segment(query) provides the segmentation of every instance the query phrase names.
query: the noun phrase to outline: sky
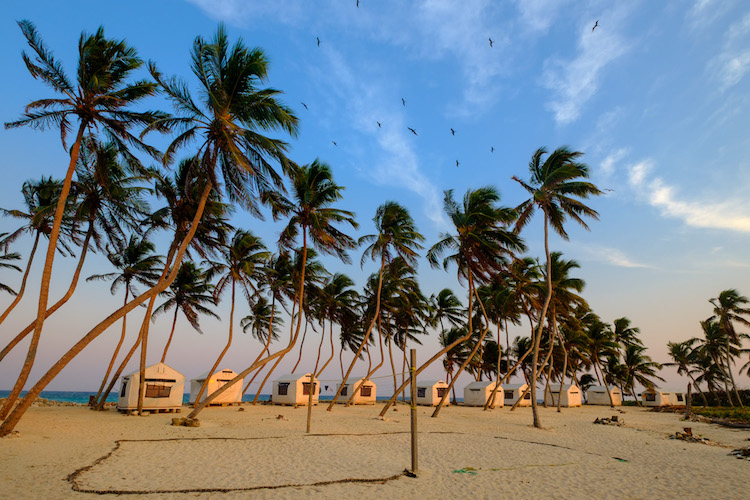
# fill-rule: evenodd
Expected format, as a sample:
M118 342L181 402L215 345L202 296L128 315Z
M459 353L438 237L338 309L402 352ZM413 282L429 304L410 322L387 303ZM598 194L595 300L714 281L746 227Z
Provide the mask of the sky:
M583 294L594 311L607 322L625 316L633 322L654 361L667 362L666 343L701 335L699 322L712 314L709 299L732 287L750 296L750 197L750 135L750 6L738 0L703 0L674 2L538 0L457 2L445 0L399 1L350 0L330 2L205 0L147 2L135 0L127 4L107 2L3 2L0 8L1 120L17 120L28 102L52 96L50 90L31 78L20 57L27 45L15 21L28 18L69 74L74 74L78 36L103 26L108 37L127 40L144 60L153 60L164 74L181 76L195 91L195 80L190 71L190 50L195 37L212 38L220 22L226 23L230 37L263 49L271 62L267 85L283 91L282 100L296 112L301 124L298 138L289 138L291 159L304 165L318 158L331 166L337 183L347 188L339 207L356 212L360 227L355 236L374 233L372 219L379 204L391 199L407 207L430 246L452 229L442 211L443 191L451 188L458 199L468 190L491 184L501 192L503 205L514 207L525 199L525 192L511 177L528 178L528 162L536 149L566 146L583 153L592 181L606 192L588 203L600 214L587 230L568 224L570 241L551 235L551 249L581 264L575 275L587 282ZM22 208L21 184L44 175L62 177L68 162L58 132L27 129L0 130L1 208ZM35 380L74 342L118 306L123 297L110 295L107 283L82 281L72 300L45 325L31 381ZM179 320L176 343L167 361L189 379L208 370L227 340L229 301L225 296L217 311L223 320L201 319L202 335ZM48 386L53 390L89 390L97 387L120 332L117 325L94 342ZM42 261L32 270L25 298L0 329L2 344L34 318ZM455 279L455 269L434 270L422 259L417 273L426 296L448 286L463 298L467 292ZM239 334L223 365L240 372L260 349L250 335ZM275 248L280 226L237 211L232 222L261 236L269 247ZM73 258L57 258L53 272L52 300L65 293L75 264ZM359 267L360 252L354 250L351 267L326 258L327 268L349 274L360 284L378 267L372 262ZM0 367L0 389L10 389L25 357L25 342ZM522 234L532 258L544 255L542 221L537 216ZM157 362L170 328L169 317L153 323L148 362ZM87 258L83 277L110 271L102 254ZM420 360L437 351L437 334L431 331L417 351ZM660 372L669 388L684 388L686 382L668 368ZM300 370L311 370L316 346L308 340ZM2 282L17 287L21 273L1 272ZM17 229L18 222L0 217L0 233ZM27 257L31 244L29 237L12 248ZM146 107L170 110L167 103L155 97ZM445 378L439 362L424 376ZM336 379L340 371L333 365L320 378ZM510 336L528 335L528 326L511 328ZM139 319L132 318L127 342L132 342ZM297 356L279 366L279 374L290 371ZM163 148L168 138L154 138L153 145ZM739 386L750 387L748 377L739 377ZM11 301L4 294L0 307Z

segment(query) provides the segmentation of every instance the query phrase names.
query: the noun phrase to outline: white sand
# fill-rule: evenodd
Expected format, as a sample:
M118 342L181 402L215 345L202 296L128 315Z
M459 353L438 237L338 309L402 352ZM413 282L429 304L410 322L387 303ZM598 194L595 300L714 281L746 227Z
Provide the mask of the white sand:
M531 408L485 412L480 408L448 407L435 419L430 418L431 408L419 408L420 475L417 479L402 477L388 482L315 484L346 479L383 479L397 475L410 465L408 406L399 406L384 422L376 418L381 406L338 408L328 414L324 405L313 408L313 436L304 435L306 409L268 406L212 408L202 412L200 428L171 427L171 413L129 418L114 411L99 413L83 407L32 408L18 427L21 435L0 439L0 488L5 498L53 498L90 497L89 493L74 491L73 487L101 492L128 491L161 492L157 494L134 494L126 498L294 498L500 498L504 497L545 498L750 498L750 462L727 455L732 449L750 445L750 431L722 428L712 424L682 422L679 415L624 408L625 427L594 425L592 420L617 413L606 407L565 408L560 415L553 409L540 409L545 430L531 428ZM717 443L713 446L666 439L689 424L695 433ZM289 485L301 485L268 490L255 487ZM84 467L89 467L70 480L67 476ZM230 492L195 492L214 489ZM176 490L194 490L187 493L172 493Z

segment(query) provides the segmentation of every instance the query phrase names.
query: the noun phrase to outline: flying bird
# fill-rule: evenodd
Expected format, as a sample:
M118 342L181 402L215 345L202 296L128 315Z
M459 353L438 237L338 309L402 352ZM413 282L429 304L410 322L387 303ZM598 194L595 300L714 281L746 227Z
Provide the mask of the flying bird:
M376 121L377 124L379 128L382 128L381 123L378 121Z
M598 25L598 20L596 20L595 24L592 29L592 33Z
M301 103L306 110L309 110L308 106L303 102L301 102Z
M402 103L403 107L404 106L406 105L406 101L402 98L401 97Z
M489 39L489 43L490 47L493 47L493 41L490 37Z
M491 149L491 153L494 153L494 146L492 146Z
M460 161L456 160L456 165L457 169L459 166L459 162Z
M454 129L450 128L452 135L455 136L455 132Z
M416 130L410 127L407 127L409 131L410 131L416 136L418 135L416 131L414 131Z
M336 145L337 147L337 143L335 141L331 141L335 147Z
M359 0L356 0L356 6L359 7Z
M320 41L319 37L316 37L317 44L318 48L320 45Z

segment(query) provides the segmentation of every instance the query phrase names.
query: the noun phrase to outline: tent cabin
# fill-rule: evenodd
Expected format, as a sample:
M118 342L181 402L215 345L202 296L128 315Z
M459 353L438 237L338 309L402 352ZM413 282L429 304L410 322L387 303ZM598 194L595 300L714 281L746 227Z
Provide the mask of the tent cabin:
M416 405L437 406L448 388L448 384L447 384L441 380L437 381L427 381L417 382L417 390ZM446 398L444 406L448 406L450 403L450 398Z
M643 405L647 407L665 406L685 404L681 393L682 401L678 402L674 393L659 390L652 388L648 388L642 392L641 396Z
M491 397L496 385L496 381L475 381L464 387L463 406L484 406ZM504 403L504 395L503 386L499 386L496 392L493 407L503 407Z
M522 384L507 384L503 385L504 400L504 404L509 405L514 405L527 389L528 384L524 383ZM531 406L531 396L530 392L527 392L519 404L519 406Z
M191 380L190 389L190 404L194 403L202 386L207 378L209 379L206 389L201 397L201 401L204 401L208 396L216 391L235 378L238 374L233 371L228 369L223 369L210 374L207 372ZM238 404L241 402L243 385L243 379L240 380L210 403L214 405Z
M357 404L361 405L366 404L376 404L376 397L377 387L375 383L370 380L365 381L363 377L347 380L347 382L341 390L340 397L338 401L340 403L346 403L354 392L354 396L351 401L351 404ZM337 386L337 391L341 384L340 382Z
M563 385L561 401L561 406L566 407L577 407L582 405L582 391L577 385ZM560 393L560 384L549 384L544 400L547 405L557 406Z
M672 404L678 406L682 406L686 405L686 401L684 393L680 392L674 392L673 395Z
M609 406L612 404L616 406L622 406L622 394L619 388L611 386L605 386L595 385L589 387L586 391L586 403L589 405L602 405ZM607 394L608 389L613 401L610 402L610 398Z
M273 390L271 400L272 404L282 405L305 406L308 404L310 392L310 373L304 374L289 374L285 375L273 381ZM313 405L317 405L319 401L320 389L320 385L317 379L313 379Z
M159 363L145 368L145 389L143 409L153 411L181 411L183 400L185 377L174 369L163 363ZM140 370L122 377L121 388L117 406L118 411L137 410L140 379Z

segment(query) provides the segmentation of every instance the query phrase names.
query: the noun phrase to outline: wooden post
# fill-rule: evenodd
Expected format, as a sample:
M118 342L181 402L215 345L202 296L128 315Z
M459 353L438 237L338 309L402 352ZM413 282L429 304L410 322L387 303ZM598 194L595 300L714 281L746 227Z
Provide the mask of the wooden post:
M414 477L418 472L418 452L417 429L417 413L416 400L417 396L416 375L416 349L410 349L410 396L411 418L411 473Z
M691 417L692 403L692 388L691 383L687 383L686 405L686 410L685 419L690 419Z

